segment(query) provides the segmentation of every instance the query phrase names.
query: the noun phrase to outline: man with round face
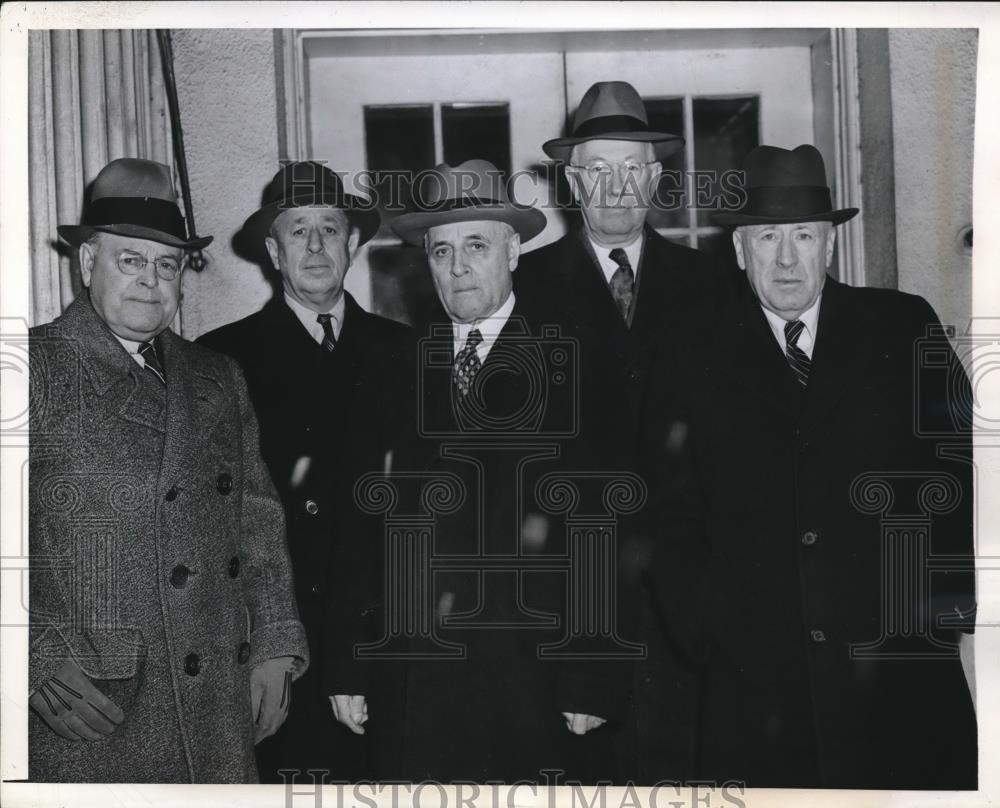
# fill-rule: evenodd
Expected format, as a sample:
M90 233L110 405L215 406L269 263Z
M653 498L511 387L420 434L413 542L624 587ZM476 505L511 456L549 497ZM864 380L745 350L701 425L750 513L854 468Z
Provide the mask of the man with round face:
M149 342L167 328L176 314L180 298L181 274L185 259L184 250L152 241L107 233L97 232L78 248L83 285L89 289L91 305L117 337L136 342Z
M77 251L84 290L56 321L31 330L32 429L30 507L32 557L77 559L33 570L31 580L32 639L30 669L29 775L35 781L254 783L253 744L275 732L287 716L290 684L308 665L308 649L295 604L281 505L259 456L256 423L242 376L234 362L172 334L188 252L204 248L213 239L187 235L167 165L125 157L111 162L97 175L82 225L60 225L58 234Z
M351 520L359 513L352 500L354 483L361 474L385 468L391 453L386 436L401 394L389 390L403 376L398 367L408 328L364 310L343 285L357 250L377 233L380 222L378 212L362 198L346 192L342 179L325 164L305 161L284 164L264 189L260 207L247 218L238 236L238 244L261 265L276 291L262 309L202 336L199 342L234 358L241 365L260 424L262 455L288 514L288 539L299 607L313 654L310 670L294 683L291 713L279 732L255 748L263 782L287 782L280 770L295 770L299 780L310 778L309 769L327 770L331 779L355 781L371 777L365 762L367 740L356 737L337 722L321 684L326 666L324 650L332 631L346 624L347 615L329 615L329 597L339 589L356 587L360 578L353 554L369 540Z
M744 158L746 205L725 215L743 278L693 344L664 349L642 432L650 455L643 468L657 484L653 553L647 576L666 633L704 673L697 779L732 779L753 787L872 789L976 789L977 779L976 716L958 650L974 626L973 487L968 380L931 306L924 299L895 290L847 286L831 275L837 227L858 214L857 208L834 208L820 151L806 144L792 150L761 145Z

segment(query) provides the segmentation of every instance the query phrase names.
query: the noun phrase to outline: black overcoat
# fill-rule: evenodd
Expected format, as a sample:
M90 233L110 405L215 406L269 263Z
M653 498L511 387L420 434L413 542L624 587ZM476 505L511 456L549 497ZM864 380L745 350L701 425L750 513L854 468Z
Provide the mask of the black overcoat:
M558 241L522 256L515 274L515 289L540 301L547 318L560 320L568 333L586 348L587 363L582 367L582 440L588 444L603 469L634 470L640 442L639 415L653 368L653 359L661 342L681 346L697 340L721 297L729 292L729 276L699 251L675 244L648 228L636 275L636 295L631 322L627 326L615 305L606 279L583 229L575 229ZM699 698L697 680L656 627L654 612L633 574L649 551L646 545L635 541L622 545L625 600L621 604L626 630L647 648L647 658L634 667L633 696L629 719L617 734L618 779L650 784L667 779L685 779L693 774L695 718Z
M700 777L742 780L751 786L924 789L976 787L976 720L957 650L956 620L968 626L975 608L972 570L972 467L969 461L968 382L945 337L929 305L921 298L887 290L852 288L827 278L823 291L808 387L801 390L747 283L701 344L664 363L645 418L652 460L649 473L661 498L663 520L650 580L669 629L704 667Z
M477 376L472 395L480 401L475 413L459 415L452 385L453 339L450 323L436 324L414 347L415 393L408 432L397 445L391 479L396 494L385 499L375 487L370 499L390 503L386 529L404 537L407 562L388 549L370 566L375 582L356 589L354 606L337 607L368 623L353 637L381 650L363 659L345 645L337 662L328 663L329 691L365 694L370 710L366 730L379 750L378 779L457 781L545 782L544 769L559 769L561 776L596 782L609 758L605 728L582 738L568 733L561 711L580 712L617 720L622 710L622 689L607 682L615 677L615 662L584 665L539 656L540 645L557 643L565 636L566 533L560 515L538 505L538 483L549 474L593 471L575 437L572 349L555 332L545 339L536 311L518 296L515 308ZM434 572L413 578L413 565L420 556L421 514L425 514ZM525 555L552 560L555 569L538 569L523 560ZM547 530L524 529L532 513L546 517ZM465 649L454 657L435 657L444 646ZM393 603L405 596L405 611L393 612ZM434 625L434 643L418 629ZM480 625L458 625L448 621L459 617ZM351 598L347 585L339 591Z
M344 320L335 352L329 353L317 344L279 294L257 313L200 337L199 342L235 358L243 370L260 425L262 454L285 509L296 596L316 666L294 686L290 716L280 731L256 747L262 780L280 782L279 767L328 769L333 779L360 779L368 776L362 742L334 720L322 682L323 645L331 629L326 602L340 567L351 567L362 532L354 527L353 483L362 473L383 468L387 446L385 435L395 405L391 388L401 375L397 365L407 327L364 311L347 292Z

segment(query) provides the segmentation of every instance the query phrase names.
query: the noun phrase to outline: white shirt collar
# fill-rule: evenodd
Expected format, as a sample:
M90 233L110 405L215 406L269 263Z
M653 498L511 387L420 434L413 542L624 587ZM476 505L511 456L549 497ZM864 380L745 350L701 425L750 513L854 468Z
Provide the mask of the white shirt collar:
M140 342L129 340L111 332L115 338L125 349L136 363L143 368L145 367L145 360L139 352Z
M607 281L609 284L615 271L619 268L617 263L610 258L611 248L598 244L588 237L592 247ZM633 269L633 273L637 272L644 238L644 234L640 233L639 237L630 244L623 248Z
M299 320L310 335L318 344L322 344L324 336L322 325L316 320L319 313L302 305L301 303L285 293L284 298L286 303ZM331 324L335 338L339 340L345 312L345 293L342 292L338 300L328 312L331 316Z
M803 323L804 329L796 344L811 360L817 334L818 320L820 304L822 297L822 292L811 307L801 314L797 319ZM787 350L784 328L787 321L780 316L761 306L770 327L783 353Z
M461 323L453 322L454 352L456 356L464 347L470 332L474 329L478 329L483 337L482 342L476 347L480 362L484 362L492 346L496 341L507 322L514 308L515 298L512 290L503 305L490 316L471 323Z

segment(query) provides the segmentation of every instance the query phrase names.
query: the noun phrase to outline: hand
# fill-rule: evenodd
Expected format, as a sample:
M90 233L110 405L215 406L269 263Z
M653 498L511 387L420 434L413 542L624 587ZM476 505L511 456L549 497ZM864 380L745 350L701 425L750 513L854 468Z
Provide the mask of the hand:
M280 727L287 717L291 699L291 686L294 658L289 656L268 659L255 666L251 673L251 704L255 727L254 744L274 734Z
M56 674L38 688L29 698L29 704L51 729L61 736L70 740L97 741L111 734L124 719L123 711L99 690L73 660L67 660Z
M329 697L336 720L348 727L353 733L361 735L366 734L363 725L368 719L368 709L365 695L336 695Z
M563 712L562 714L566 720L567 729L574 734L579 735L584 735L589 731L597 728L606 723L606 720L599 717L578 713Z

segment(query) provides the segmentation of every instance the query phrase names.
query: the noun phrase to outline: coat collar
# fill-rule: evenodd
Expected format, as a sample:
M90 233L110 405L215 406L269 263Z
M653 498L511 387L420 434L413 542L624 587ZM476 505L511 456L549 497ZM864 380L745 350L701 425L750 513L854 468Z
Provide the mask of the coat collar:
M824 285L809 383L803 394L791 373L784 355L748 282L744 279L730 309L720 313L717 337L713 342L715 351L725 358L722 369L714 371L723 373L755 395L787 413L803 428L811 428L828 415L845 393L852 388L853 381L863 369L869 353L863 348L863 329L852 316L847 298L851 291L828 275Z

